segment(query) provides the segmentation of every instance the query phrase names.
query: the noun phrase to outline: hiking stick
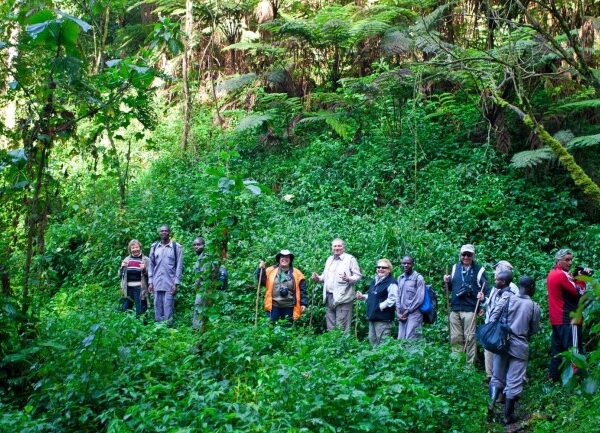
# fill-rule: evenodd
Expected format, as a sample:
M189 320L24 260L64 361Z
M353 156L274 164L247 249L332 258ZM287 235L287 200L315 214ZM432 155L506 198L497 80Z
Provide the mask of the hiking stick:
M311 309L310 313L309 326L310 328L312 325L313 316L314 310L314 301L316 289L318 288L318 284L315 284L315 286L313 289L312 294L310 307Z
M450 307L450 303L451 291L449 286L449 282L444 282L447 296L446 297L447 314L448 326L448 332L449 344L451 344L451 338L450 319L450 314L451 312ZM446 269L446 275L448 275L448 266Z
M356 340L358 337L358 306L356 305L354 306L355 314L355 328L354 330ZM355 304L356 304L356 302L352 302Z
M485 285L485 281L478 293L478 296L476 304L474 311L474 314L469 325L467 329L467 334L465 337L465 344L463 350L465 353L468 343L469 343L471 338L472 330L474 327L474 323L476 322L477 314L479 307L480 304L479 293L483 293L483 292Z
M262 278L263 268L260 268L258 281L256 293L255 308L255 312L254 325L257 326L258 316L259 301L260 291L260 287Z

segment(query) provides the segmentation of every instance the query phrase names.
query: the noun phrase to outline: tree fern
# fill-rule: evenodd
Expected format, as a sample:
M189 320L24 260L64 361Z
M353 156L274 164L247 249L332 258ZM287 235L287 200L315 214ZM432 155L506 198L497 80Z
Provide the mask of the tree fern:
M560 108L572 110L578 110L588 108L600 108L600 99L588 99L590 100L575 101L577 102L568 103L561 106Z
M245 117L241 119L236 128L237 131L240 132L246 131L263 125L266 122L272 119L271 115L262 113L264 114L252 114Z
M318 122L324 122L335 132L342 138L346 140L351 140L356 133L357 127L353 119L349 118L346 113L336 112L321 111L316 113L313 113L298 122L297 125Z
M594 146L600 144L600 134L593 134L595 135L590 135L577 137L573 139L567 143L567 149L572 150L586 148Z
M216 87L217 93L223 94L232 92L240 90L253 82L257 79L257 74L253 73L250 73L242 75L233 77L219 83Z
M557 158L549 147L543 147L539 149L524 151L514 154L511 160L511 165L515 168L530 168L538 165L544 162L548 162Z

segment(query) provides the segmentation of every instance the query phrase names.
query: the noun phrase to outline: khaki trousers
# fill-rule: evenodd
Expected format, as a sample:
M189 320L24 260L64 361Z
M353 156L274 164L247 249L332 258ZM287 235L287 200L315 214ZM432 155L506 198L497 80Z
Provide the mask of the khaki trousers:
M351 328L352 314L353 302L341 304L334 306L333 297L332 293L327 293L326 298L326 327L328 331L338 328L344 331L344 333L350 333Z
M381 343L383 339L391 336L391 322L381 321L369 321L369 336L368 334L370 345L375 346Z
M450 333L452 350L460 352L465 351L465 341L467 342L466 347L466 354L467 362L474 364L476 357L476 343L475 334L476 324L475 322L470 330L468 328L473 318L474 314L473 312L453 312L450 313Z

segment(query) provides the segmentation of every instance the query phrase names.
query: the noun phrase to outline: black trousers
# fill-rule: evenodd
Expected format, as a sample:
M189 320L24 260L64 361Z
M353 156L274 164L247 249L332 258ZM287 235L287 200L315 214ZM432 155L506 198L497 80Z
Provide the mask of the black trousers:
M573 325L552 325L552 333L550 354L551 356L549 376L551 380L556 381L560 380L560 366L563 360L563 357L557 355L570 349L573 347ZM583 347L581 335L581 326L575 326L577 334L578 350L579 353L583 353Z

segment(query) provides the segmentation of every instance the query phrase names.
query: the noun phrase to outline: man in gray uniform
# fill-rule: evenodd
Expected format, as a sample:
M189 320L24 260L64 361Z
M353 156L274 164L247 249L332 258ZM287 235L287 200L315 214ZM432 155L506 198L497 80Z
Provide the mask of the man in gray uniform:
M160 241L153 244L150 249L148 274L149 280L149 292L154 294L155 319L157 322L164 321L171 321L173 314L175 296L181 279L183 263L182 256L182 246L169 238L171 233L169 225L162 225L159 230Z
M535 290L534 279L524 275L519 281L519 295L514 295L508 290L504 291L502 297L491 312L490 320L495 320L500 318L507 304L506 320L511 330L511 336L508 354L504 355L494 354L493 365L493 375L490 385L491 403L488 409L493 411L493 406L502 391L505 395L504 420L505 424L515 423L515 404L522 391L527 367L529 351L527 338L537 332L540 326L540 306L531 300ZM501 272L496 279L508 279L505 272Z
M405 256L402 260L402 264L404 272L398 279L398 295L396 304L398 320L398 339L416 339L421 337L421 328L423 324L423 315L419 309L424 300L425 290L425 285L423 277L419 273L414 270L414 260L412 256Z

